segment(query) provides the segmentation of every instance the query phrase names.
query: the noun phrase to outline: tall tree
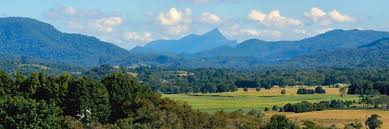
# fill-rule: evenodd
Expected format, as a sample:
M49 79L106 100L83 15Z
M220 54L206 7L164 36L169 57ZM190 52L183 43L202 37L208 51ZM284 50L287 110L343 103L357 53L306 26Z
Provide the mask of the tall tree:
M142 105L143 100L151 99L155 99L160 98L148 88L139 84L136 78L132 76L127 74L118 73L114 73L102 80L102 83L107 87L110 97L110 103L112 108L111 121L115 121L119 119L125 118L129 116L134 116L136 113L137 109L141 108L143 104Z
M107 90L105 86L99 82L85 77L81 78L81 79L71 82L68 93L65 100L65 114L73 116L76 116L84 122L89 123L93 121L107 122L110 115L109 95Z
M61 128L62 117L60 116L61 112L60 108L53 104L49 104L44 101L38 101L21 97L6 97L4 98L0 98L0 125L5 126L3 127L8 129L25 128Z
M0 96L2 96L14 94L16 93L17 87L16 87L11 79L5 72L1 71L0 72Z
M380 118L380 116L376 114L372 114L365 122L365 125L370 129L376 129L380 128L383 123L379 118Z

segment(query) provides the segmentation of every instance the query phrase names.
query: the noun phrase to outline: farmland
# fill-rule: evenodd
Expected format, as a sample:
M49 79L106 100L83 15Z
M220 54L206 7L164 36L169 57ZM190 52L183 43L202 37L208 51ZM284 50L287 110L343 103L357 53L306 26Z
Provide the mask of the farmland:
M373 110L327 110L323 111L311 112L301 113L297 113L275 112L268 112L265 116L265 117L269 117L273 115L274 114L281 114L285 115L290 119L301 124L303 121L310 120L320 124L320 125L330 127L328 126L334 125L339 128L343 128L345 124L351 122L355 122L357 121L363 123L366 119L368 117L372 114L377 114L381 116L383 122L382 129L389 129L389 112L387 111Z
M358 100L358 96L352 95L348 95L344 97L340 97L338 88L323 88L328 92L325 94L303 95L297 95L296 92L299 87L292 87L284 88L286 91L286 95L281 95L282 88L275 87L268 90L262 89L259 92L254 89L250 89L246 92L241 89L236 92L215 93L205 94L166 94L162 97L167 97L176 100L185 102L192 106L195 109L202 111L210 112L210 113L221 110L229 112L240 109L247 111L253 109L257 109L262 110L267 107L271 108L273 105L282 106L288 103L295 103L303 101L316 102L326 100L331 100L335 99L344 100Z

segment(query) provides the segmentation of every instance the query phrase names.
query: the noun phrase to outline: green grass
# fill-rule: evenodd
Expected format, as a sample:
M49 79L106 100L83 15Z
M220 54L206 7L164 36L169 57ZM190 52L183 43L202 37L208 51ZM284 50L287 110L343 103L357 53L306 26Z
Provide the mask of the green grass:
M195 109L197 109L201 111L210 112L210 113L221 110L229 112L240 109L247 111L254 109L258 109L262 110L266 107L271 108L273 105L282 106L288 103L295 103L303 101L318 102L318 101L338 99L341 100L357 100L359 96L348 95L344 97L340 97L337 93L333 92L326 94L302 95L297 95L291 92L297 88L287 88L287 91L290 91L290 93L285 95L281 95L276 91L282 88L276 88L269 90L261 90L260 92L256 92L254 89L250 89L249 92L242 92L244 91L222 93L204 94L166 94L162 97L167 97L175 100L185 102L190 105ZM335 91L334 89L331 90Z

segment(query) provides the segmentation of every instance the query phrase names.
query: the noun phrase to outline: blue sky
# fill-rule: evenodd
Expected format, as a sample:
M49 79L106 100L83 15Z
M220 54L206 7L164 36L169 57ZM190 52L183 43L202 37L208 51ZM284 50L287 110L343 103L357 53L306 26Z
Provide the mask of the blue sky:
M18 16L35 18L50 23L60 30L65 32L78 33L95 36L105 41L111 42L125 48L129 49L135 46L141 46L153 40L166 39L176 39L189 34L201 34L218 27L229 39L241 41L251 38L267 40L295 40L308 37L334 29L369 29L385 31L389 31L389 16L386 14L389 10L386 6L389 5L389 1L385 0L376 0L372 1L364 0L110 0L13 0L11 1L0 1L0 17Z

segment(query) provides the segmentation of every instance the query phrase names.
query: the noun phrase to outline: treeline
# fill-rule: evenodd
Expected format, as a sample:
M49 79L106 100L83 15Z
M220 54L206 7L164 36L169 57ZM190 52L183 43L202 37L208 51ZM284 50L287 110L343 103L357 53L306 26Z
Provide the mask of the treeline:
M380 80L368 81L370 80L365 80L357 81L353 83L349 86L348 93L349 94L363 94L369 91L370 90L374 90L379 92L380 94L389 95L389 80L382 80L378 79Z
M324 88L320 86L319 86L314 89L300 88L297 90L297 94L316 94L314 93L319 94L325 94L326 92Z
M356 101L348 101L336 100L333 100L329 101L321 101L316 103L312 103L307 101L303 101L298 103L292 104L289 103L280 108L280 111L288 112L292 112L299 113L306 112L319 111L331 109L341 109L348 108Z
M124 67L116 68L105 65L104 66L95 68L85 73L85 75L95 78L101 78L110 73L116 71L134 73L142 83L151 87L154 91L158 91L164 93L177 93L200 92L207 93L222 92L235 91L239 88L262 88L269 89L274 86L280 86L280 87L301 85L314 86L330 86L334 87L338 84L352 84L361 81L366 81L370 83L381 82L388 82L389 78L389 69L363 69L333 68L311 69L262 69L240 70L217 68L208 68L186 69L145 67L131 68Z

